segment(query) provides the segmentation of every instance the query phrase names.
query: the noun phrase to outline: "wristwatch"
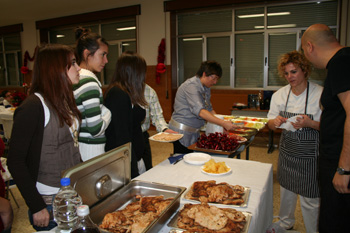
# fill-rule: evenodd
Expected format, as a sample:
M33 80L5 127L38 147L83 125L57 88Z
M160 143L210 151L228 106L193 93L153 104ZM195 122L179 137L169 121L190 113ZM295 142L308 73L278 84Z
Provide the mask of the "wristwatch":
M350 171L343 170L345 169L341 167L338 167L336 171L341 175L350 175Z

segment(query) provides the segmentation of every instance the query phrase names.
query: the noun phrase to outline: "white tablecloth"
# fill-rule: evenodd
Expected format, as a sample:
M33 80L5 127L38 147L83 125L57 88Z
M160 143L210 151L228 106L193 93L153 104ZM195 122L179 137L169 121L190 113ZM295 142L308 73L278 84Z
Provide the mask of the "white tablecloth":
M5 138L10 139L11 137L12 130L13 124L13 119L14 111L12 108L8 108L6 109L0 110L0 124L2 124L3 125L4 133Z
M232 173L222 176L210 176L202 173L199 166L191 165L184 162L183 160L174 165L170 164L168 159L164 161L148 171L137 177L134 179L139 180L155 182L178 186L182 186L188 188L196 181L215 180L218 182L226 182L230 184L237 184L251 188L251 191L247 207L233 207L241 211L253 213L249 229L249 233L253 233L266 232L266 228L272 223L273 217L273 173L272 164L268 164L259 162L225 158L215 157L215 161L224 161L232 169ZM160 232L163 233L168 233L170 229L166 224ZM181 204L180 209L183 204L190 202L181 199Z

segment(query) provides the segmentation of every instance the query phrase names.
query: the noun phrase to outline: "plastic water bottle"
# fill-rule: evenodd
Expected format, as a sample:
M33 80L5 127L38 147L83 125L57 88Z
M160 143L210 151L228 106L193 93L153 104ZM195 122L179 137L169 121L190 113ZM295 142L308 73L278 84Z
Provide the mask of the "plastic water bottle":
M90 211L89 210L89 206L85 205L82 205L77 208L77 210L78 220L76 225L73 229L72 233L100 233L100 232L97 226L94 224L89 216Z
M56 229L56 233L65 233L71 232L72 228L76 225L77 219L78 218L76 210L82 203L81 197L78 194L70 184L70 178L61 178L61 187L54 200L53 205L53 211L55 220L58 225Z

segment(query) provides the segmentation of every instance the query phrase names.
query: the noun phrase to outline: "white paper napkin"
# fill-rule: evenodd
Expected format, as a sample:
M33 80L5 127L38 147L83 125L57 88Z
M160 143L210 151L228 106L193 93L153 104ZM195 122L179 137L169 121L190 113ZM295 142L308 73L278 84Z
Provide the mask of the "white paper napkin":
M296 123L296 122L298 118L302 118L302 116L300 115L298 115L287 119L287 122L280 125L281 126L277 128L280 128L285 129L290 131L295 132L296 130L291 123Z

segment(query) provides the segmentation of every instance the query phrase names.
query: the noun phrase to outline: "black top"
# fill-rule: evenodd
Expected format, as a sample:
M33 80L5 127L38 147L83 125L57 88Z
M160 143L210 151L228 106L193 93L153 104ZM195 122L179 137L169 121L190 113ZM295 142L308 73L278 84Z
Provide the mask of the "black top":
M327 65L328 74L324 86L324 90L321 97L321 103L324 109L321 116L320 129L320 157L330 159L339 160L340 154L342 149L344 132L344 127L346 115L345 111L337 95L350 90L350 74L348 70L350 63L350 47L346 47L338 51L330 60Z
M145 117L145 110L138 105L132 106L130 98L128 94L117 87L114 87L108 91L105 100L105 106L111 111L112 117L110 124L105 132L106 137L106 141L105 150L106 152L117 147L129 142L132 142L131 175L132 179L133 178L139 175L137 167L137 162L142 158L144 147L144 140L141 127L141 124Z

